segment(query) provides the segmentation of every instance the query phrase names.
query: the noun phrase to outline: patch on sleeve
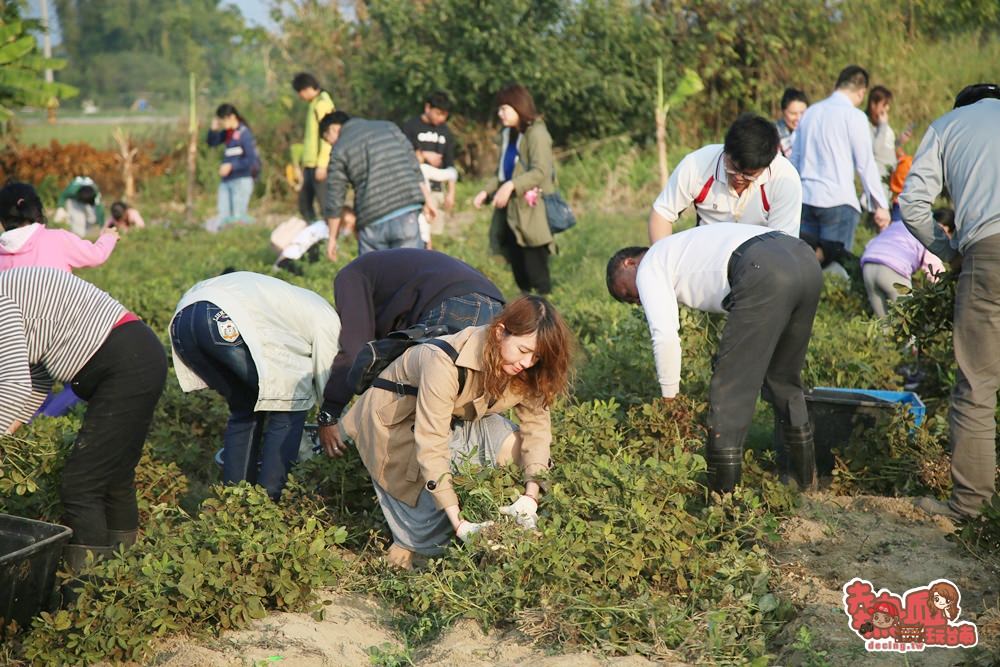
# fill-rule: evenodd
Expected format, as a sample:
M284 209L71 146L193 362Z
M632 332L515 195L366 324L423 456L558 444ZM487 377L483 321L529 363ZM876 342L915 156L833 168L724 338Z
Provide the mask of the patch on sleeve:
M235 323L231 319L226 312L221 310L212 317L214 318L219 334L224 341L231 343L236 342L240 337L240 333Z

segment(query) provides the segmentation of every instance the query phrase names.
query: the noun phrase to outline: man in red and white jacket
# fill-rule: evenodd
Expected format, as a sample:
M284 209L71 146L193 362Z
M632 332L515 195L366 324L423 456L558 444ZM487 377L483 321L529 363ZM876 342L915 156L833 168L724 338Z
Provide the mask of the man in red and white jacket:
M666 186L653 204L648 226L650 242L654 243L672 233L674 224L682 212L693 204L698 218L698 225L726 222L760 225L798 237L801 216L802 188L798 172L779 150L780 141L774 124L765 118L743 113L728 129L723 144L711 144L687 155L672 173Z

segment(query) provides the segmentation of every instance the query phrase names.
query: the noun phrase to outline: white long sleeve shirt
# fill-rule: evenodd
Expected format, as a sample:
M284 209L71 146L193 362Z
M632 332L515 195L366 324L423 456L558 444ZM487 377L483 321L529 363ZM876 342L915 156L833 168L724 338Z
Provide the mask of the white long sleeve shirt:
M663 397L674 397L679 391L681 362L680 327L678 303L701 311L724 313L723 301L730 291L727 269L733 252L748 239L776 230L756 225L724 223L697 227L673 234L655 243L644 256L638 268L637 283L639 295L651 333L656 371Z
M724 148L723 144L712 144L686 155L672 173L666 186L654 202L653 208L658 214L671 223L675 222L683 211L693 204L702 224L739 222L744 224L759 225L797 237L799 233L802 197L802 188L798 173L789 161L782 155L777 155L768 167L741 193L737 194L729 184L723 158Z
M844 93L835 91L830 97L809 107L804 114L795 133L791 161L801 177L803 203L825 209L847 204L859 212L861 208L854 182L855 169L859 175L865 193L881 208L889 208L874 155L868 117L856 108Z

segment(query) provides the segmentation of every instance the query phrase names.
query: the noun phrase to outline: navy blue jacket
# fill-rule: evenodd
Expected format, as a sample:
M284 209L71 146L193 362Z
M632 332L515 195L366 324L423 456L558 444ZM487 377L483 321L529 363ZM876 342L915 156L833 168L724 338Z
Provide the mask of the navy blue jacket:
M226 145L222 162L232 164L232 170L229 175L223 178L224 181L247 177L256 177L260 167L259 158L254 138L249 128L241 123L236 130L209 130L207 140L208 146Z

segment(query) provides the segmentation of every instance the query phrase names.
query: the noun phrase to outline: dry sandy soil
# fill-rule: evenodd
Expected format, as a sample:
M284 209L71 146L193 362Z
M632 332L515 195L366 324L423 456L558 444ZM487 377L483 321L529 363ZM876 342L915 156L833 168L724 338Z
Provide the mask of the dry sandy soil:
M799 615L780 632L770 647L776 665L926 665L931 667L991 663L966 651L935 648L905 655L867 655L860 640L848 630L847 618L842 609L842 584L857 576L898 593L942 577L955 581L962 593L962 619L978 623L981 643L1000 649L1000 577L944 538L954 527L945 519L934 521L912 506L908 499L833 496L822 492L808 496L795 516L787 521L775 556L779 594L794 603ZM226 633L217 639L193 641L178 638L162 646L152 664L164 667L268 666L283 667L334 667L372 664L372 650L385 656L406 655L404 643L388 628L387 614L373 600L328 592L324 598L330 602L322 622L306 614L275 613L246 630ZM475 624L464 622L453 627L430 646L410 652L411 665L453 667L506 666L571 667L636 667L655 664L639 656L612 658L586 653L553 654L530 644L524 636L514 633L484 635ZM796 641L801 626L808 627L812 638L807 647Z

